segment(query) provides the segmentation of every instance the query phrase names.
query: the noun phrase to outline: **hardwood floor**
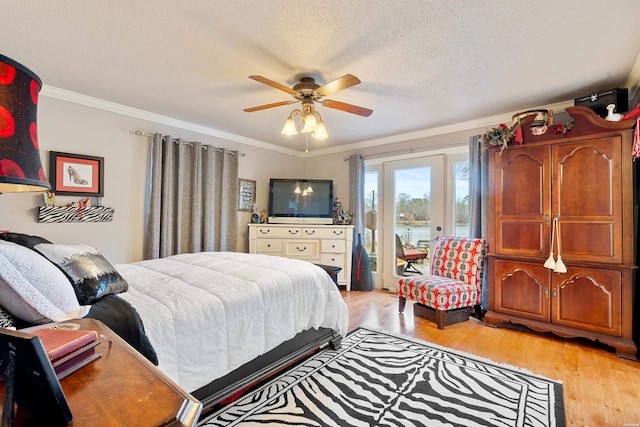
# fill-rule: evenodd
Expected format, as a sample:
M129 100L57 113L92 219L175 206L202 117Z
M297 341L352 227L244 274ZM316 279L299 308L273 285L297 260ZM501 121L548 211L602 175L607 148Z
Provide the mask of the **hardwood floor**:
M612 348L580 339L562 339L549 334L541 334L505 328L495 328L487 326L475 319L448 326L439 331L434 323L414 316L412 303L408 302L403 314L398 313L398 296L385 291L360 292L356 291L347 292L343 290L342 294L350 312L349 331L361 326L378 330L399 333L490 359L495 362L511 364L551 379L562 381L567 426L640 426L640 363L618 358Z

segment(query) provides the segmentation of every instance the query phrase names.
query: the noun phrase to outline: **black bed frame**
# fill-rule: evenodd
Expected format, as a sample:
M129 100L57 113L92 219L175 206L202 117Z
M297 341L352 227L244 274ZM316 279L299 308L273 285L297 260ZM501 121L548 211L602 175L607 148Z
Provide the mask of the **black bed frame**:
M226 375L192 392L193 396L202 402L204 410L210 409L237 393L278 372L310 354L328 346L334 349L339 349L342 338L337 332L327 328L309 329L304 331L270 351L247 363Z

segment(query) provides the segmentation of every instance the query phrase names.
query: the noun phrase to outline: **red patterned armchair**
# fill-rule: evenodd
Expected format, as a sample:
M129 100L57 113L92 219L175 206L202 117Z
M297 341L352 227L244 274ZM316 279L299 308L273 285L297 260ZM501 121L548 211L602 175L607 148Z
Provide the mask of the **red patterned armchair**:
M443 326L468 320L471 309L475 310L477 317L480 317L481 289L486 251L486 244L485 239L442 236L438 238L436 244L432 249L431 270L431 275L425 275L402 277L399 281L399 311L403 313L407 299L415 302L414 307L415 314L435 322L440 330Z

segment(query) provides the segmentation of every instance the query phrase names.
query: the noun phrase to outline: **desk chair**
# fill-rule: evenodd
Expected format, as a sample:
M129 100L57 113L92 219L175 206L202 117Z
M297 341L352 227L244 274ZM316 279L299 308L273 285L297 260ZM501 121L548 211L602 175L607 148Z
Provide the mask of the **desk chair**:
M396 257L406 263L403 272L413 272L419 274L423 274L413 264L428 257L428 253L424 251L413 249L404 248L400 238L396 233L395 237L396 241Z

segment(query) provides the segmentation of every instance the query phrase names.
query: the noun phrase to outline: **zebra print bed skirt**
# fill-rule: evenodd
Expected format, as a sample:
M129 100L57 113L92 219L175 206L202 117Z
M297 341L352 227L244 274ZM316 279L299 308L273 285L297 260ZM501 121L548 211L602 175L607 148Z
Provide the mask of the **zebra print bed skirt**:
M232 404L204 417L198 426L285 425L314 426L422 426L429 425L470 426L565 426L562 384L512 367L497 364L420 341L360 328L347 335L339 350L323 350L289 371L258 387Z

